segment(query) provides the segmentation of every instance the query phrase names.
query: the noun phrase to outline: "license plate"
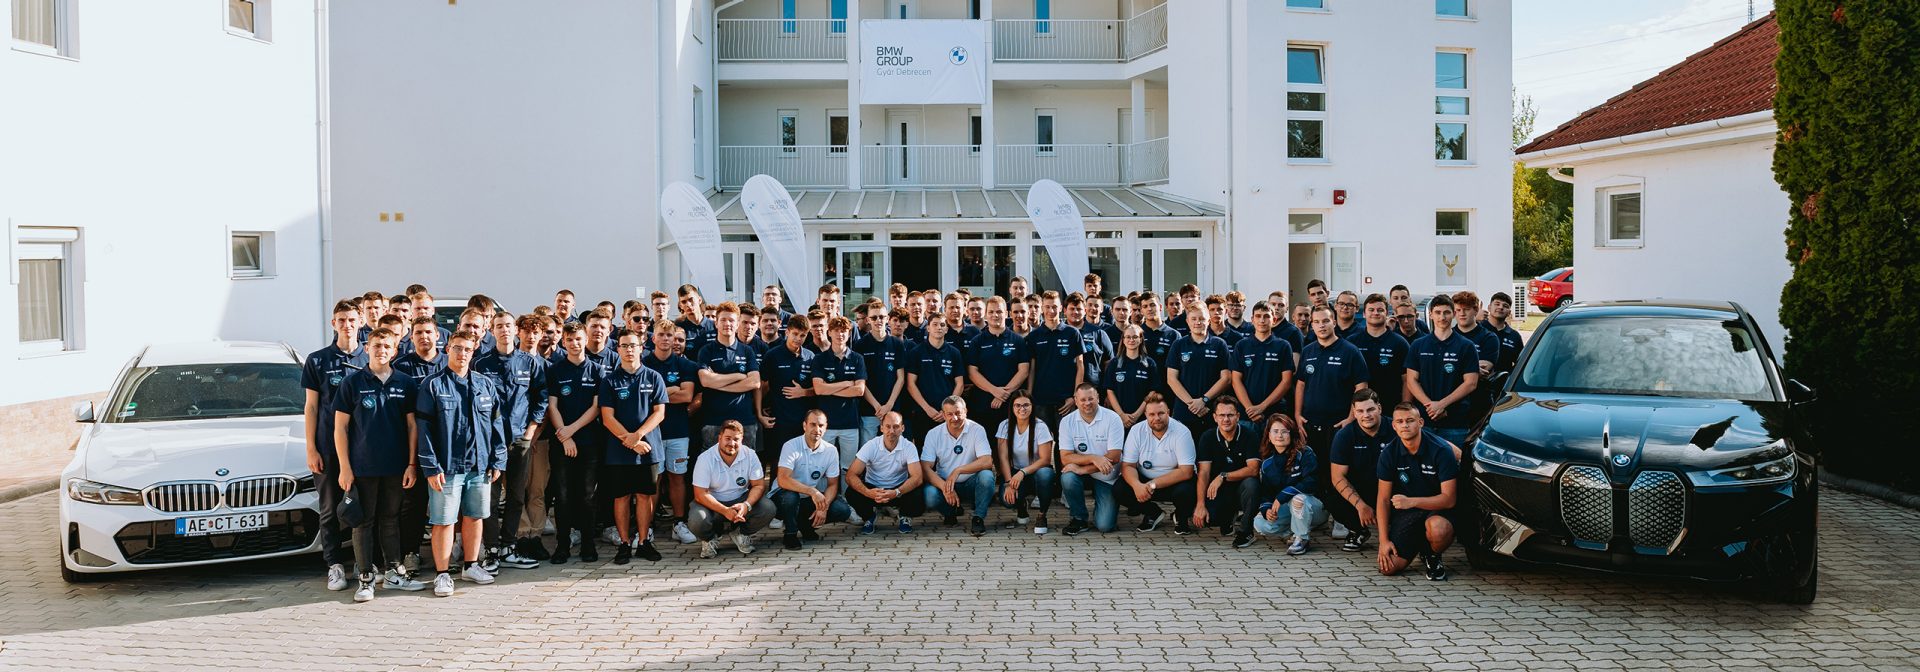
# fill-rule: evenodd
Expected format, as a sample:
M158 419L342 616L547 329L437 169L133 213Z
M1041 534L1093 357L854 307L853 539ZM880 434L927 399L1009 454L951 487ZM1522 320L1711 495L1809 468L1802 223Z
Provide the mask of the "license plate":
M266 529L269 525L267 512L249 513L176 519L175 532L176 536L199 536L248 532Z

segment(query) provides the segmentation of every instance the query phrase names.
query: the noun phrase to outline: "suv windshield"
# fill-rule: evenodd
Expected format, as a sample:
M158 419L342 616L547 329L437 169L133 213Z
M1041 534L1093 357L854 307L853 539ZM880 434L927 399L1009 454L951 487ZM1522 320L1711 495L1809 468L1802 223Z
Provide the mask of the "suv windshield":
M1543 330L1515 385L1518 391L1645 395L1761 401L1775 400L1766 368L1755 338L1739 321L1662 317L1625 317L1560 321Z
M301 367L291 363L228 363L216 364L140 367L130 370L126 383L115 393L105 410L103 421L121 423L286 415L303 413L305 395L300 383Z

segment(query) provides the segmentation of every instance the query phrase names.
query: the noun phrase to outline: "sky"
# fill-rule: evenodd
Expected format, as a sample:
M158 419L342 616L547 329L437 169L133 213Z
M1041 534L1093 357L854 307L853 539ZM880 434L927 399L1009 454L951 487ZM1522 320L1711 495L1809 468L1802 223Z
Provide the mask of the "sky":
M1600 3L1569 0L1514 0L1513 81L1519 95L1532 97L1539 114L1533 131L1536 137L1729 35L1747 23L1749 0L1609 0ZM1752 0L1753 16L1759 18L1773 9L1773 0Z

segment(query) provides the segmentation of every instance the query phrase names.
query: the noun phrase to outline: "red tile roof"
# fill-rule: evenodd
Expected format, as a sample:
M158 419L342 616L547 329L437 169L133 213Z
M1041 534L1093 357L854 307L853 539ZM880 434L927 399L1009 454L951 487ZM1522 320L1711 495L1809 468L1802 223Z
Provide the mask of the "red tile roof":
M1776 86L1774 63L1778 50L1778 27L1771 12L1716 43L1516 149L1516 155L1741 115L1772 109Z

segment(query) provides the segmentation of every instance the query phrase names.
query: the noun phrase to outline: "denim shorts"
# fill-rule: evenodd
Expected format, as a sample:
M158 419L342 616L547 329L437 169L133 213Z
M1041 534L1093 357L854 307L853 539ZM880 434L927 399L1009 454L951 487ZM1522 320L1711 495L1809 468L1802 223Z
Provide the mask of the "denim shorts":
M686 474L689 470L689 438L684 437L675 439L663 439L661 448L664 452L664 458L660 463L664 468L664 472L676 474Z
M459 518L482 520L489 517L490 482L486 472L477 472L464 474L447 473L444 485L441 490L428 489L428 523L437 526L456 524Z

